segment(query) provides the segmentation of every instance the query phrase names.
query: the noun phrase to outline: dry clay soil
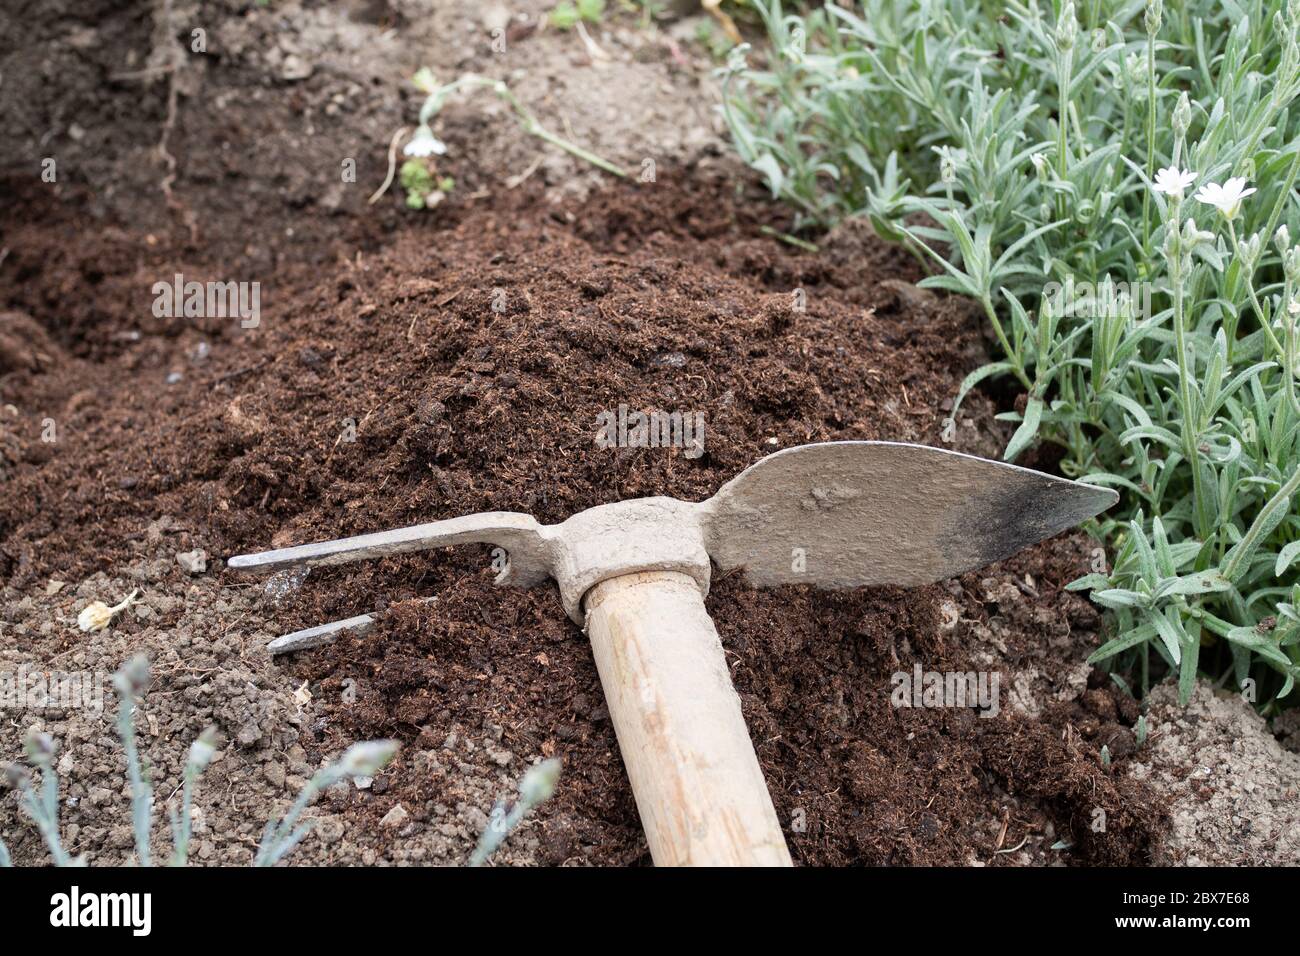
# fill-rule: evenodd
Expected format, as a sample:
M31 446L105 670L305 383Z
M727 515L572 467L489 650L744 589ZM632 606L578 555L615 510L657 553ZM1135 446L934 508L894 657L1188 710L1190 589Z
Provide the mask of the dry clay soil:
M292 863L459 863L528 765L555 755L565 766L557 794L496 855L497 864L639 864L649 860L585 636L564 616L554 589L497 590L482 549L435 552L260 582L224 569L226 555L489 510L527 510L548 523L602 502L660 493L699 501L764 453L816 440L912 440L995 456L1006 436L992 416L1017 398L994 390L974 396L953 437L941 431L957 382L988 355L980 320L965 304L918 291L919 267L860 228L842 227L806 253L770 238L790 222L728 158L708 104L716 97L689 18L648 32L617 16L591 39L538 26L543 5L380 3L138 4L121 11L78 4L0 23L0 91L21 132L2 147L0 282L0 670L110 672L135 650L150 655L153 676L135 717L160 804L173 799L188 742L214 724L222 746L197 796L196 862L248 863L264 821L352 740L385 736L403 742L397 761L373 780L333 787L310 811L317 824ZM1186 714L1158 695L1146 746L1134 745L1138 705L1081 663L1101 639L1096 609L1062 587L1088 568L1093 543L1077 532L941 586L828 593L799 588L753 591L737 576L716 577L708 602L795 862L1013 865L1296 861L1297 756L1238 701L1202 690ZM645 177L615 181L524 135L494 99L455 100L437 124L456 189L436 210L405 211L395 189L372 206L365 199L386 174L389 138L419 107L405 79L424 63L446 80L468 70L507 80L544 123ZM132 860L127 790L108 692L103 710L32 708L3 713L0 759L18 759L26 731L44 728L59 742L65 844L94 864ZM891 707L891 674L924 669L997 671L1004 687L1000 714ZM622 405L704 413L706 451L596 447L596 415ZM174 276L262 283L261 323L154 316L152 285ZM377 626L323 649L273 660L264 646L278 632L369 611ZM0 830L20 864L47 859L13 792L0 791ZM117 601L136 588L142 599L105 631L81 633L75 615L91 600ZM193 574L175 556L203 549L207 569ZM207 30L206 54L182 46L196 24ZM57 182L40 181L41 158L56 158Z

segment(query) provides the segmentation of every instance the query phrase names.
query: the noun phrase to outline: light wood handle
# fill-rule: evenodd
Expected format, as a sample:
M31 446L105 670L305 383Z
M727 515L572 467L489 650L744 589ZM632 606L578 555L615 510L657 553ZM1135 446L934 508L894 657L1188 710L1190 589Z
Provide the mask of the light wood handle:
M719 637L706 610L698 584L690 576L676 572L641 572L607 580L594 587L586 598L587 629L612 720L654 863L659 866L791 866L791 860L730 679Z

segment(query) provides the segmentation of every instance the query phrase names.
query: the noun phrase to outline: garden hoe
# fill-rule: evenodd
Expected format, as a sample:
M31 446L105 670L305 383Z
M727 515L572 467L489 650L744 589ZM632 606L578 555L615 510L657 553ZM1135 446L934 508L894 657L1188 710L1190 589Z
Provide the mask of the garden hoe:
M327 565L465 543L491 543L510 555L496 583L528 587L555 578L566 613L588 634L616 734L654 862L658 865L790 865L789 853L747 730L719 638L704 605L713 563L723 570L742 569L753 587L808 583L821 588L929 584L996 561L1104 511L1118 499L1115 492L996 462L920 445L855 441L813 444L777 452L754 464L700 504L656 496L595 506L555 525L542 525L527 514L503 512L476 514L406 528L230 558L229 567L267 571L301 565ZM345 629L364 628L371 620L365 615L289 635L272 643L273 652L314 646Z

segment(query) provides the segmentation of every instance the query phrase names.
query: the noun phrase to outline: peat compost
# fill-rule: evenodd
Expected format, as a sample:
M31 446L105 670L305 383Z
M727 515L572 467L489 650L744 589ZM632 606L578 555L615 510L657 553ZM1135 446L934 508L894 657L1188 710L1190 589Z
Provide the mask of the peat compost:
M585 201L556 204L527 189L445 207L394 232L356 221L341 230L336 251L310 262L259 260L255 276L122 225L87 229L62 205L25 194L3 222L11 257L0 283L0 469L0 576L16 589L110 569L162 514L213 557L491 510L524 510L549 523L602 502L654 494L699 500L765 453L806 442L874 438L937 444L956 384L984 355L980 318L965 303L916 290L917 265L854 228L830 235L816 254L789 248L759 230L786 228L726 164L665 170L656 184L612 184ZM1145 786L1114 774L1131 747L1136 704L1108 687L1045 706L1033 717L1008 705L992 720L968 710L896 709L889 704L893 672L986 670L971 634L1016 603L1016 623L998 651L1008 672L1050 638L1077 662L1096 639L1094 609L1061 587L1087 569L1088 541L1078 533L943 586L830 593L797 588L752 591L735 576L718 576L708 599L766 778L797 864L994 862L1031 836L1043 838L1038 862L1146 863L1164 812ZM563 758L561 789L538 814L541 862L648 863L648 857L584 635L565 617L553 586L527 592L494 588L487 549L463 548L315 571L285 596L265 595L283 631L374 610L375 628L281 663L313 688L317 718L305 745L327 750L361 737L398 736L412 753L443 747L454 723L493 726L514 752ZM238 319L157 319L150 314L151 284L179 272L199 281L236 275L262 283L262 315L257 329L240 329ZM404 751L369 801L348 810L354 825L373 827L399 801L419 826L455 786L455 760L419 770ZM598 447L599 414L623 407L704 415L704 454L677 448ZM1020 594L991 595L989 573L1013 578ZM964 426L957 447L974 451L986 437ZM56 444L40 440L45 418L60 429ZM223 570L225 585L246 587L250 579ZM63 630L49 639L72 646L80 636Z

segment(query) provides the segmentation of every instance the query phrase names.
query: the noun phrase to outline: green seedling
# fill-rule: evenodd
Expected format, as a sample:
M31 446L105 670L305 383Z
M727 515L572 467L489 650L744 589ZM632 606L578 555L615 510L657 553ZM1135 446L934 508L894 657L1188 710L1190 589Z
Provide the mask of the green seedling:
M408 208L415 209L431 208L439 204L454 187L455 180L450 176L436 177L436 169L430 161L422 158L412 158L403 163L399 172L399 182L406 194L406 204Z
M564 0L550 11L549 19L551 24L560 29L570 29L580 22L596 23L600 21L605 11L605 0Z
M425 158L446 153L446 147L433 133L431 123L448 99L455 93L488 90L509 105L525 132L565 151L581 160L614 175L627 177L626 171L586 149L552 133L543 127L536 117L502 81L493 80L473 74L467 74L448 84L438 85L432 71L426 67L418 71L411 82L427 96L421 108L415 133L403 150L408 157Z

